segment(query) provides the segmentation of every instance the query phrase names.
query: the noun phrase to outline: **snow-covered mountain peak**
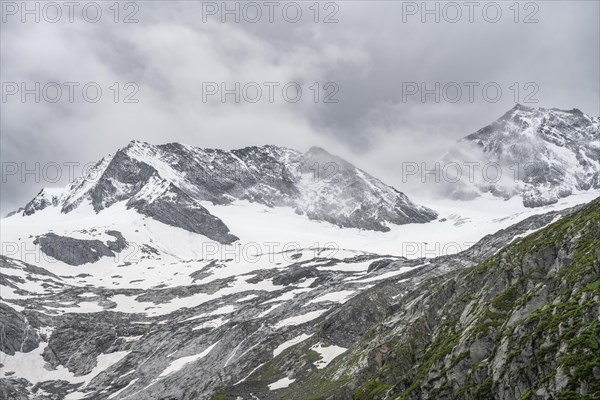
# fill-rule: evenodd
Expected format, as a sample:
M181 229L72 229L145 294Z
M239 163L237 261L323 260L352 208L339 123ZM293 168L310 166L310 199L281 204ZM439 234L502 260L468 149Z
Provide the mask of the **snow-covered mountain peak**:
M423 223L436 219L436 213L413 203L402 193L360 170L348 162L315 146L305 153L282 147L270 145L233 150L207 149L176 143L155 145L139 141L132 141L113 155L105 157L84 176L63 189L44 190L25 206L24 215L29 215L49 207L59 208L61 212L68 213L83 204L90 204L96 213L121 202L145 215L163 222L203 234L214 240L229 242L236 239L225 225L208 210L213 206L230 204L236 201L247 201L270 207L288 207L312 220L325 221L339 226L387 232L389 224Z
M598 141L598 130L600 126L599 117L590 116L575 108L570 110L562 110L554 108L534 108L518 104L496 121L463 139L464 140L481 140L486 139L491 140L514 135L527 135L536 136L543 140L551 140L559 138L575 140L577 139Z
M600 117L587 115L577 109L565 110L528 107L518 104L497 120L474 133L460 140L443 158L443 163L477 164L473 175L463 176L460 182L454 182L442 185L445 192L460 198L472 198L486 192L505 198L521 196L526 206L536 206L554 203L559 199L575 192L600 189Z

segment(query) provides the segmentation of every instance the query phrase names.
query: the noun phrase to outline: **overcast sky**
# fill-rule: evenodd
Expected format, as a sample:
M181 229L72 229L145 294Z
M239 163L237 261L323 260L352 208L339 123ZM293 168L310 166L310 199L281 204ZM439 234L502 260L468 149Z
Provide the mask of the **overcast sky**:
M30 169L50 163L91 163L136 139L156 144L176 141L199 146L232 149L251 145L276 144L304 151L314 145L321 146L402 190L399 165L403 161L434 161L456 140L483 127L514 106L517 81L519 101L538 100L537 107L578 108L591 115L600 115L600 20L599 1L539 1L520 4L517 14L512 1L496 3L503 14L496 18L497 7L483 2L474 8L440 8L438 24L433 14L421 15L421 2L357 1L321 2L317 16L312 1L295 3L283 10L285 3L278 3L269 22L269 8L259 1L263 17L256 24L243 20L255 18L256 9L241 10L239 24L229 15L221 22L221 2L179 1L143 1L122 3L117 16L110 1L94 3L103 10L99 21L92 24L97 6L75 8L71 23L67 7L61 7L62 16L55 24L56 10L40 8L39 23L32 14L22 15L21 2L2 2L1 49L2 111L1 116L2 214L25 204L43 187L66 184L68 168L64 167L60 182L40 182L30 173L23 182L19 174L6 176L16 163ZM252 104L255 85L251 85L238 104L230 94L222 104L219 93L202 98L208 82L225 83L229 89L255 81L262 89L263 98ZM432 88L455 82L464 89L459 99L451 84L437 103L432 93L422 103L420 94L409 94L413 82ZM55 85L48 86L37 104L33 93L21 101L21 83L31 88L56 81L62 88L62 98L53 104ZM299 102L286 101L281 92L283 86L294 81L303 91ZM92 81L103 90L101 99L93 104L94 87L88 90L89 100L84 99L81 88ZM492 81L502 89L502 95L495 103L493 86L485 99L481 88ZM278 83L271 103L266 82ZM465 82L477 82L471 102ZM75 82L72 102L65 82ZM298 4L303 13L298 22L292 23ZM46 177L54 180L52 169L46 169ZM338 103L324 103L327 94ZM138 103L125 103L127 94ZM294 98L294 86L287 93Z

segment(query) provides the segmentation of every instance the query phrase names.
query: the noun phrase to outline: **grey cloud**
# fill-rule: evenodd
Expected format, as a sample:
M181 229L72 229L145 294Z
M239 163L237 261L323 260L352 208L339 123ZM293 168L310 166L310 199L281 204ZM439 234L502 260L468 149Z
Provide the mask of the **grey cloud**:
M402 23L400 2L339 2L339 24L316 24L305 18L301 23L220 23L214 20L202 24L200 2L169 2L140 2L139 24L114 24L110 20L99 23L22 24L11 21L2 24L2 81L61 81L100 82L105 89L115 82L134 82L139 85L138 104L115 103L104 100L93 105L82 101L56 104L10 101L2 105L1 161L35 163L75 161L83 164L97 160L134 139L158 143L177 141L205 147L233 148L270 143L306 150L312 145L322 146L402 189L397 166L403 160L434 160L455 140L491 122L515 104L507 91L497 104L480 100L423 104L413 97L407 102L402 101L402 82L499 82L504 90L515 82L535 81L539 86L539 107L580 108L587 113L599 115L600 65L599 2L539 2L538 24L515 24L508 17L497 24L460 22L422 24L415 19ZM204 81L302 82L305 86L304 101L294 104L278 101L274 103L240 104L201 101L201 88ZM23 204L43 186L66 184L10 179L2 184L2 214ZM306 88L311 82L338 82L338 104L327 104L305 101L312 94Z

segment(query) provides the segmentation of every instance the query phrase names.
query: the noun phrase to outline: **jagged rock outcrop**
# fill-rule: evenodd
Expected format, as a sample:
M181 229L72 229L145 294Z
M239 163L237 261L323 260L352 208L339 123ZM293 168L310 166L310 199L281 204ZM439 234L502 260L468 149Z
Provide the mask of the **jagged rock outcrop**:
M41 339L38 334L29 323L26 317L16 311L11 307L4 303L0 303L0 351L6 354L13 355L17 352L28 352L37 347Z
M115 252L118 253L127 247L127 242L120 232L114 231L106 231L108 235L115 237L115 240L104 242L97 240L76 239L71 237L61 236L54 233L49 233L42 235L35 239L34 244L39 245L41 251L48 256L73 266L80 265L87 263L93 263L99 260L103 257L115 257Z

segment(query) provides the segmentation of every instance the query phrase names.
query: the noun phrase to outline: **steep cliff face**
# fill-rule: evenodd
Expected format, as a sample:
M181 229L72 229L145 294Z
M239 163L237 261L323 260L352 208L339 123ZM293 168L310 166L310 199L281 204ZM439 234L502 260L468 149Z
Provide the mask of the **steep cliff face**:
M340 341L330 333L361 331L347 342L349 349L324 369L306 374L290 387L260 398L395 399L594 399L600 396L600 219L600 199L528 236L518 237L514 242L483 262L416 280L406 274L382 283L358 296L339 310L323 328L321 337L329 331L329 340ZM311 357L311 342L292 347L285 360L270 366L274 370L301 364L302 358ZM232 390L223 392L223 398L231 398ZM293 378L297 372L292 369L289 375Z

